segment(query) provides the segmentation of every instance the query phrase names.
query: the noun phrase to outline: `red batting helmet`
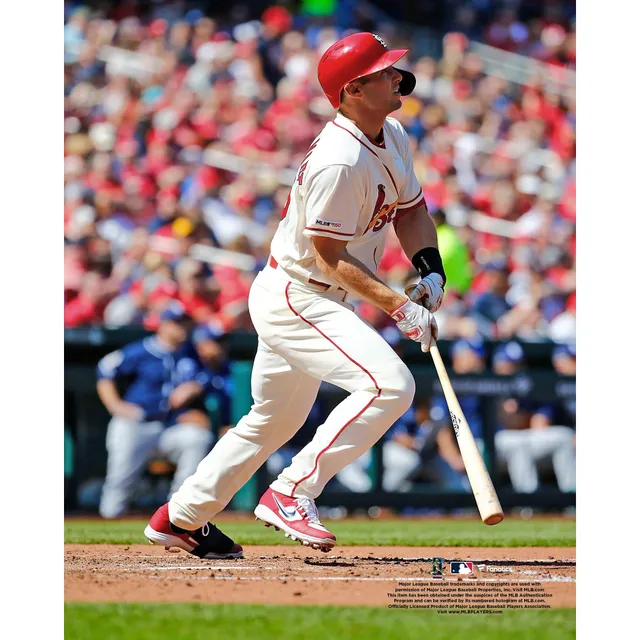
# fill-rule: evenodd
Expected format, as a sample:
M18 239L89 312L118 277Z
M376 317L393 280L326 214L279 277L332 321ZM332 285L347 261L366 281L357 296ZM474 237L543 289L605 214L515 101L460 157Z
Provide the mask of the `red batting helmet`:
M359 32L343 38L332 45L323 55L318 65L318 79L327 97L334 108L339 107L341 90L350 82L358 78L381 70L393 65L407 53L408 49L389 50L381 37L375 34L367 32ZM402 80L400 84L400 94L404 96L412 92L416 83L416 78L412 73L397 69L402 76Z

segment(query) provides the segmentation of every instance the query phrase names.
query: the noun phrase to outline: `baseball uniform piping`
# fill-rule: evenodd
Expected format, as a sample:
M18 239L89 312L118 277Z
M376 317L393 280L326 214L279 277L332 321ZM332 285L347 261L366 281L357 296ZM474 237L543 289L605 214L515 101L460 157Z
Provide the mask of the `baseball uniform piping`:
M352 237L355 235L351 233L348 233L338 232L322 228L305 227L305 230L315 231L323 233L335 234L335 235Z
M334 121L331 121L334 125L350 134L355 139L367 149L377 157L379 158L378 154L377 153L350 131L344 127L338 124Z
M401 202L398 203L398 206L407 205L413 202L422 195L422 188L414 197L407 201Z
M331 121L334 125L342 129L348 133L357 140L361 144L378 158L387 172L392 182L397 194L399 193L396 183L390 171L375 151L372 149L360 139L347 129L338 124L334 121Z
M305 318L293 308L289 298L289 288L291 283L287 283L285 290L285 296L289 307L294 314L314 329L334 346L349 360L370 377L377 390L377 394L356 415L342 426L328 445L317 454L312 471L294 484L290 497L294 497L295 489L305 480L313 475L317 468L320 456L329 449L345 429L365 412L376 398L380 397L382 389L380 388L375 379L369 371L351 357L330 338L325 334L314 324Z

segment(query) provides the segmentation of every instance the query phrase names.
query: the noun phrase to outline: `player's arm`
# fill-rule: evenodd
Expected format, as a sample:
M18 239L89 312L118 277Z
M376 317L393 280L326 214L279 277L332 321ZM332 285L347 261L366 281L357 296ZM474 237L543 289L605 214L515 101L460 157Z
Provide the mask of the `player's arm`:
M437 311L442 302L446 277L439 250L435 225L428 212L422 189L413 169L413 159L408 138L404 133L402 140L401 150L407 173L407 178L400 192L394 224L395 231L403 250L420 275L421 279L417 286L418 290L413 292L422 300L422 304L433 312Z
M169 397L169 406L174 409L178 409L186 405L203 393L208 380L208 376L201 366L192 358L181 358L178 363L179 379L179 384L171 393Z
M198 381L189 381L181 384L173 390L169 398L169 403L170 407L175 409L180 408L187 404L203 393L204 388Z
M346 242L317 236L311 239L316 253L316 263L322 272L350 293L376 306L390 315L402 332L411 339L421 343L421 347L424 352L428 351L433 340L438 339L438 328L433 315L428 309L411 301L406 295L397 293L381 281L363 264L346 251Z
M438 249L438 245L436 229L434 222L428 212L426 204L423 199L419 205L405 212L401 210L398 211L394 227L401 246L406 255L410 260L424 248L429 248Z
M106 408L112 416L138 421L143 419L144 411L140 406L124 401L118 391L115 380L118 375L132 373L135 369L137 358L137 350L132 344L130 348L126 348L111 353L105 356L99 361L97 369L97 393Z
M440 307L444 293L444 286L446 282L446 277L438 246L437 235L435 225L427 209L423 198L420 203L409 210L398 212L394 225L397 237L403 250L420 275L421 279L417 286L419 290L419 296L423 299L425 306L434 312Z
M465 469L464 462L457 445L451 428L446 429L441 429L436 436L436 440L440 456L448 463L451 468L457 471L464 471Z
M372 304L389 314L407 301L406 295L395 292L374 275L363 263L349 254L346 248L347 242L337 239L320 236L313 236L312 241L316 256L317 265L321 271L347 291L355 296Z

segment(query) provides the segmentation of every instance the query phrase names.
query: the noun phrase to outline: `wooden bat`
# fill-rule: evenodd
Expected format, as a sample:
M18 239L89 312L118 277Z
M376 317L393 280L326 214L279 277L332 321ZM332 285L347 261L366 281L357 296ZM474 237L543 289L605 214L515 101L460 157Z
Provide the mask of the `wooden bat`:
M465 418L441 357L438 348L434 342L430 348L430 352L443 389L450 414L454 430L472 490L483 522L488 525L494 525L500 523L504 518L504 514L494 487L472 433Z
M465 418L436 344L433 340L430 351L446 400L449 409L454 431L473 493L483 522L488 525L494 525L500 523L504 518L504 514L494 487L472 433ZM412 297L413 290L408 287L406 292L414 302L419 302Z

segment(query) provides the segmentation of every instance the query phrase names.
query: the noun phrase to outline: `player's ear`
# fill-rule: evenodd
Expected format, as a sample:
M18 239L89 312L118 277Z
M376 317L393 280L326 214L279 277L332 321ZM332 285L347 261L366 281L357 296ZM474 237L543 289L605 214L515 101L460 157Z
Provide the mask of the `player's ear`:
M343 93L343 98L348 95L354 97L360 97L362 94L362 90L360 84L356 82L350 82L345 86L343 90L344 94Z

